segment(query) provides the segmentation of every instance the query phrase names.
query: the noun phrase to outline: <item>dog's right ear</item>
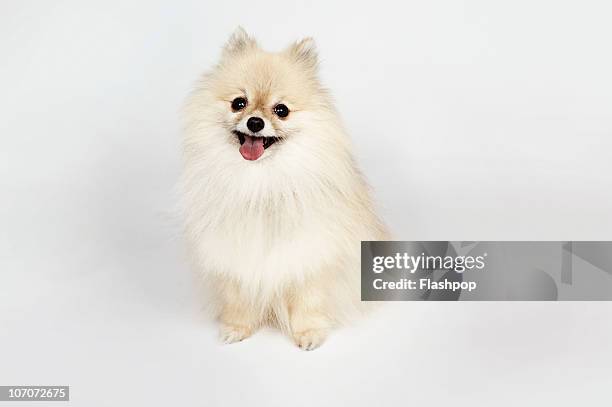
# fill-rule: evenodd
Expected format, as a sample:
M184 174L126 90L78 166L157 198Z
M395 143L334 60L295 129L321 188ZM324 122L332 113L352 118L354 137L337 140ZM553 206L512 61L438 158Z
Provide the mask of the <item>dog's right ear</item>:
M239 25L232 34L225 45L223 51L223 56L225 57L235 55L253 47L257 45L255 40L249 36L245 30Z

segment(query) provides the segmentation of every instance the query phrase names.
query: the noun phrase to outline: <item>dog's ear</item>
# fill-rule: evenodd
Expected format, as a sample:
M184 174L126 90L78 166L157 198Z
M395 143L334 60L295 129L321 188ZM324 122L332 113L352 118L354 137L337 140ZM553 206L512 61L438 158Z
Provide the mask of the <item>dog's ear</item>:
M318 70L317 69L318 63L318 55L315 42L313 38L307 37L293 44L285 51L297 62L314 71Z
M225 57L237 54L246 50L254 47L257 45L255 40L249 36L245 30L239 25L232 34L226 43L223 50L223 54Z

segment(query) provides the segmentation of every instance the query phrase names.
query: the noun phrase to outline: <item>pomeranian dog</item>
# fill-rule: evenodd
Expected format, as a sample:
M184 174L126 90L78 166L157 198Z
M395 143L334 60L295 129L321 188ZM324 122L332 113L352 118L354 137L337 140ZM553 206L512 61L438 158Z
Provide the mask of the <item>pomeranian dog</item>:
M196 268L208 284L221 328L221 339L227 343L244 340L264 324L278 327L289 335L301 349L310 350L319 346L333 327L350 319L363 311L360 299L360 240L385 240L388 234L375 213L368 189L351 153L351 145L328 93L321 85L317 72L317 53L312 38L304 39L277 53L266 52L239 27L225 44L219 64L203 76L187 101L185 108L184 162L183 185L186 234Z

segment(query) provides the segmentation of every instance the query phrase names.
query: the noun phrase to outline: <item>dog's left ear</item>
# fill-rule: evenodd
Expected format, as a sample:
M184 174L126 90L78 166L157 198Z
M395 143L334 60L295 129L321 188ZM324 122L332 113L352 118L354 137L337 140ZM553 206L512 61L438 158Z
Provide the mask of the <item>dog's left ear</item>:
M318 70L317 69L318 63L318 55L315 42L313 38L307 37L291 45L286 51L295 61L314 71Z

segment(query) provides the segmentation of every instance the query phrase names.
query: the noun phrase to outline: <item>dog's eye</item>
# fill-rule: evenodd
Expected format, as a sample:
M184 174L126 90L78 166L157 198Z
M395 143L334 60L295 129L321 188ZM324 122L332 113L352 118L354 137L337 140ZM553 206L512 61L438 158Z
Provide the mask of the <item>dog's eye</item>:
M232 101L231 106L232 110L237 111L239 111L243 109L247 106L247 101L245 98L241 97L237 97Z
M283 104L278 104L273 108L274 112L278 117L283 118L287 117L290 111L289 110L287 106Z

